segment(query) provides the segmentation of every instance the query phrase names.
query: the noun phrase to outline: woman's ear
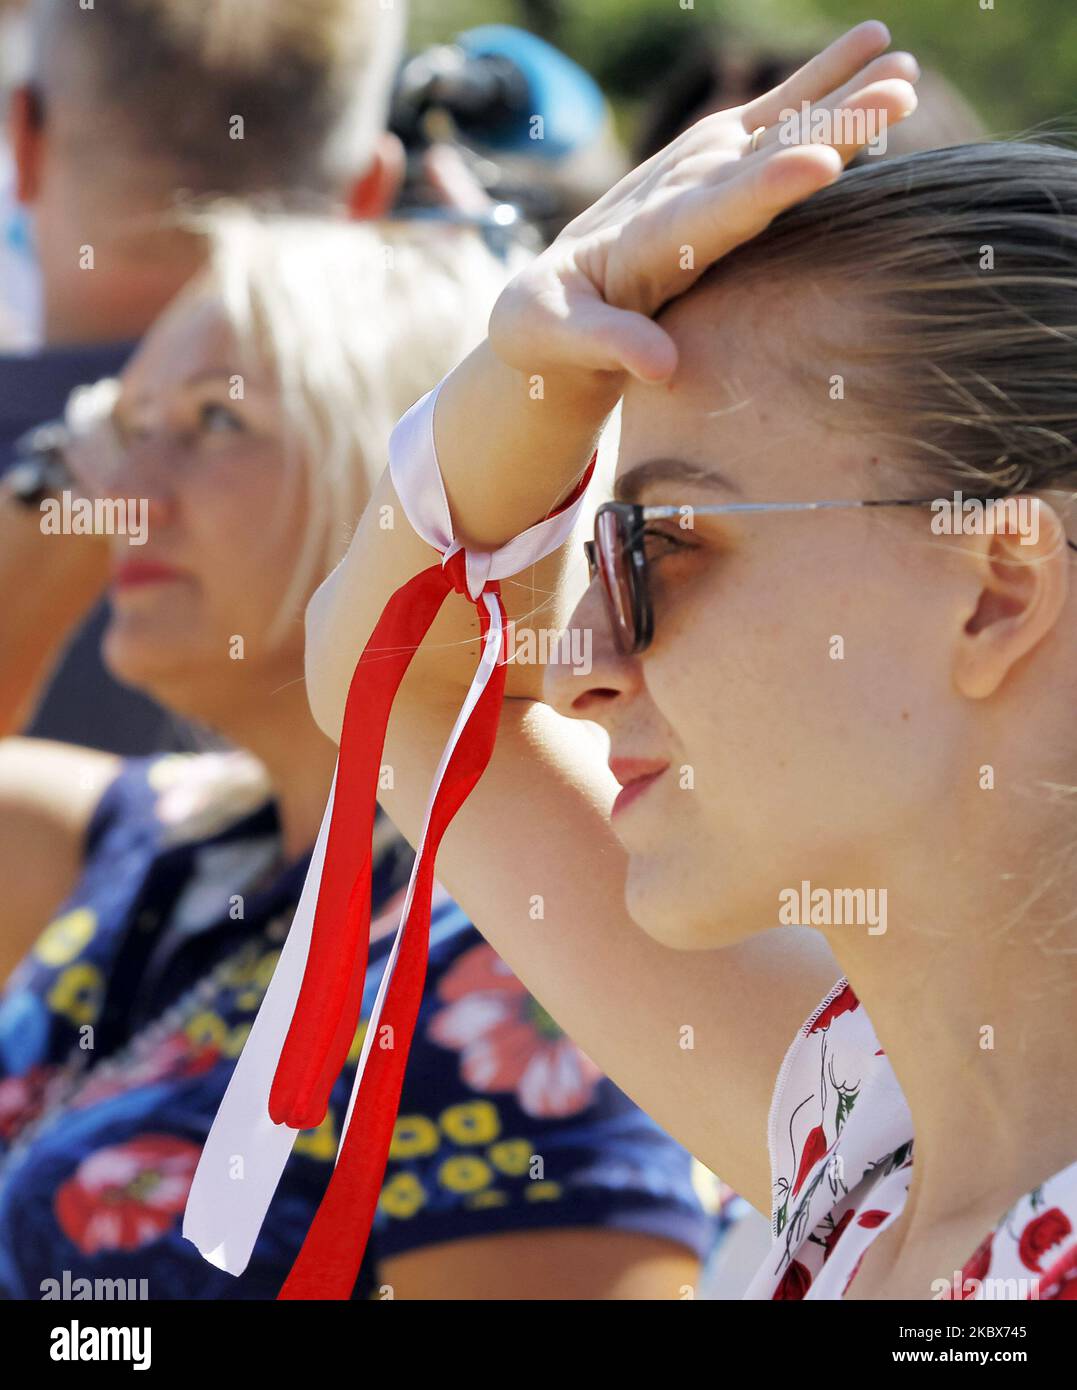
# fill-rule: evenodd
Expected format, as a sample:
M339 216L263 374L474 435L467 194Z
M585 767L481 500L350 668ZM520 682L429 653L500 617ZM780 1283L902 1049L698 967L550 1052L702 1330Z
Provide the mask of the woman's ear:
M406 154L402 141L392 132L382 132L378 138L368 166L364 173L344 191L348 217L354 220L378 219L388 215L402 186L406 168Z
M1041 499L1024 496L987 506L985 534L976 538L976 559L981 581L974 609L957 640L953 679L959 692L971 698L987 698L998 689L1013 666L1050 634L1064 609L1069 589L1072 552L1068 549L1065 530L1056 511Z

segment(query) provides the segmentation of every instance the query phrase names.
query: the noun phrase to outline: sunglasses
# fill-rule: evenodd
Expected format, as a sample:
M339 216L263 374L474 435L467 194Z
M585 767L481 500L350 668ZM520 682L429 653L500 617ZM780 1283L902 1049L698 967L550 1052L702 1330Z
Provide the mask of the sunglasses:
M938 500L934 498L827 500L796 502L731 503L700 506L645 506L623 502L606 502L596 510L594 539L584 543L591 579L599 576L613 634L619 651L625 656L643 653L654 639L654 616L649 584L646 548L646 524L650 521L675 519L686 515L729 515L768 512L806 512L842 509L888 507L928 507ZM1067 542L1069 546L1077 551L1074 541Z

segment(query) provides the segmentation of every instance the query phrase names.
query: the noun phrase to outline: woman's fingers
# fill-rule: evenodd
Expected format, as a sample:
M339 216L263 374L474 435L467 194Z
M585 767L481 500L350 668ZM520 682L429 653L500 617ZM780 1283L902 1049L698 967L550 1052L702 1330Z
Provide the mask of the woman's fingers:
M624 371L649 384L667 380L677 368L677 351L671 337L648 316L628 310L618 309L595 297L574 308L571 328L564 328L572 333L571 356L585 369L595 371Z
M580 284L553 267L554 294L537 282L523 299L530 352L542 344L542 356L596 371L626 371L645 381L665 381L677 367L673 340L650 318L667 302L687 290L709 266L764 229L776 215L834 181L848 161L890 121L898 121L914 109L917 66L909 54L884 54L890 35L883 24L868 21L847 33L771 93L739 110L705 118L695 129L697 138L677 141L620 183L561 235L581 249L572 255ZM757 154L738 159L740 122L747 130L768 127ZM813 118L807 130L777 126L783 111L801 112L805 101ZM510 332L501 355L512 362L516 349ZM511 326L514 308L508 300L501 318ZM693 250L685 270L682 252L687 245Z
M822 103L828 107L836 107L847 103L854 94L875 83L890 79L900 79L912 84L918 82L921 72L919 64L911 53L900 51L882 55L870 63L850 81L829 94Z
M760 144L760 156L738 161L736 165L716 164L710 181L683 195L676 217L675 244L693 247L693 262L700 274L711 264L764 229L775 216L835 180L843 167L870 140L873 125L876 131L907 116L916 106L916 92L907 80L894 78L875 83L852 95L847 105L832 111L820 109L830 119L822 124L819 139L803 137L801 143L780 144L780 132L772 130Z
M630 373L646 381L663 381L675 370L677 357L672 338L634 304L607 303L590 277L580 269L561 268L544 272L539 261L519 275L501 296L491 316L489 330L492 348L506 363L529 375L554 367L609 373Z
M910 83L901 79L889 79L875 84L853 95L835 114L839 117L835 147L847 163L873 139L868 118L872 111L876 116L876 133L885 131L889 125L897 124L915 111L918 101L915 90Z
M800 202L838 178L843 168L840 152L830 146L809 144L776 151L764 160L743 163L736 177L686 194L678 214L675 241L692 247L694 272L676 292L683 292L712 264L762 231L779 213Z
M806 124L798 110L795 120L771 127L757 141L757 151L767 153L781 147L808 143L828 145L838 150L846 163L890 126L898 123L916 109L917 97L910 81L900 77L891 77L851 91L845 100L821 103L812 107Z
M741 112L745 130L750 132L759 126L771 126L779 120L781 112L791 108L798 109L804 100L815 103L825 99L840 86L855 80L862 69L889 46L891 36L885 25L878 21L866 21L843 35L777 87L746 105Z

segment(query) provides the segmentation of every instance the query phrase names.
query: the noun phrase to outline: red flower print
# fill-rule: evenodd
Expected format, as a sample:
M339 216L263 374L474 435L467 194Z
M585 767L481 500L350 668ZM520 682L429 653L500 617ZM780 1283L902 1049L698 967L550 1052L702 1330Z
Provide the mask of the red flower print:
M959 1290L955 1296L949 1289L942 1295L942 1299L951 1299L955 1297L961 1301L972 1298L976 1290L976 1285L969 1286L969 1280L982 1281L986 1276L991 1262L994 1233L989 1233L974 1252L962 1270Z
M96 1077L92 1074L72 1103L72 1108L80 1109L139 1087L151 1085L163 1080L198 1076L212 1069L221 1056L220 1049L209 1043L195 1043L181 1030L163 1038L145 1057L126 1066L120 1074Z
M145 1134L126 1143L95 1151L80 1163L73 1176L59 1187L54 1203L58 1223L66 1235L84 1254L91 1255L103 1250L135 1250L158 1239L183 1211L201 1150L199 1146L169 1135Z
M963 1268L961 1278L961 1292L959 1296L963 1301L967 1281L972 1280L982 1281L986 1277L991 1261L992 1255L993 1233L990 1233L980 1244Z
M847 1012L855 1011L859 1006L859 1001L847 983L836 997L829 1003L811 1026L808 1035L827 1029L836 1017Z
M1038 1298L1042 1301L1077 1301L1077 1244L1075 1244L1056 1262L1040 1280Z
M844 1213L834 1228L826 1237L824 1243L824 1253L823 1262L825 1263L830 1257L836 1244L846 1227L853 1218L854 1212L850 1209Z
M590 1105L603 1072L568 1039L489 946L482 942L464 953L443 976L436 992L445 1005L431 1019L426 1033L434 1043L459 1052L461 1077L472 1090L482 1093L513 1091L522 1110L533 1118L562 1117L579 1113Z
M843 1288L842 1295L844 1297L860 1269L865 1252L862 1252L860 1256L857 1260Z
M858 1225L866 1228L873 1229L879 1226L891 1213L877 1209L873 1209L863 1212L858 1219Z
M802 1153L795 1182L791 1194L795 1198L812 1168L826 1153L828 1147L823 1126L815 1126L808 1135Z
M793 1260L780 1281L773 1295L772 1301L790 1301L803 1300L811 1284L811 1275L808 1269L799 1261Z
M57 1068L36 1063L20 1076L9 1076L0 1081L0 1139L11 1140L21 1128L37 1117L43 1106L48 1083Z
M1027 1225L1021 1235L1019 1245L1020 1258L1025 1267L1037 1273L1042 1273L1041 1259L1050 1248L1072 1233L1072 1225L1063 1211L1056 1207L1044 1212Z

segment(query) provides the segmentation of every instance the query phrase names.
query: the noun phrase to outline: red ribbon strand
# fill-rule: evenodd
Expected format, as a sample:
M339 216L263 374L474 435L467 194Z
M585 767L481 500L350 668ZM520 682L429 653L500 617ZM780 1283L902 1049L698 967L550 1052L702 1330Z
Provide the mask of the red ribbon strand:
M356 666L346 702L333 809L308 958L297 1003L269 1093L271 1119L298 1129L314 1128L325 1119L332 1088L345 1064L359 1021L368 960L373 826L386 727L396 691L448 592L467 594L464 551L457 552L447 564L431 566L401 587L390 599ZM367 1242L381 1188L407 1060L425 982L435 859L444 832L488 765L494 747L505 682L505 615L497 584L489 584L501 614L502 636L498 662L460 735L434 799L396 964L335 1170L298 1257L279 1295L281 1299L349 1299ZM476 602L484 641L491 623L482 596Z

